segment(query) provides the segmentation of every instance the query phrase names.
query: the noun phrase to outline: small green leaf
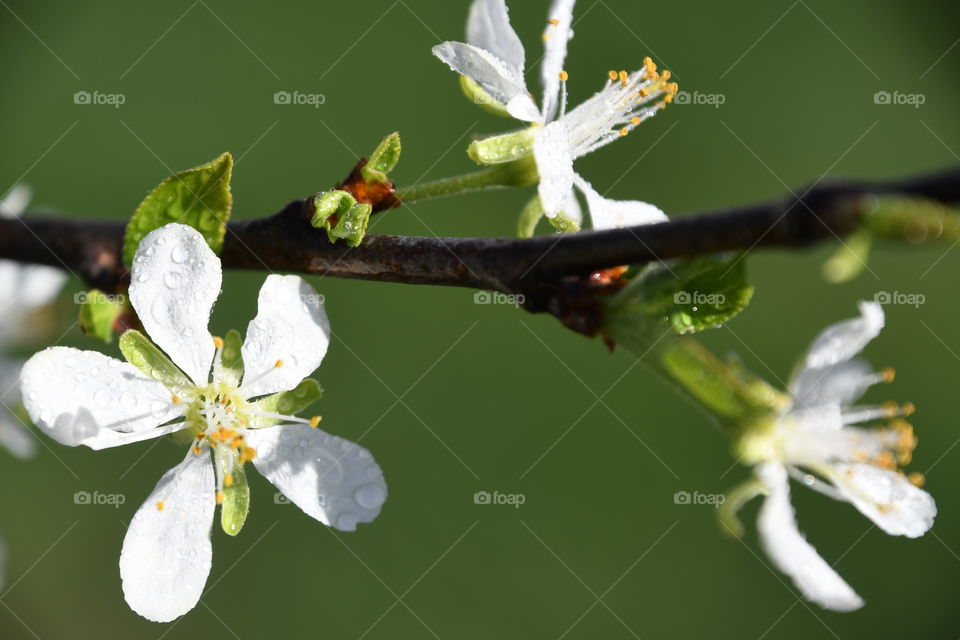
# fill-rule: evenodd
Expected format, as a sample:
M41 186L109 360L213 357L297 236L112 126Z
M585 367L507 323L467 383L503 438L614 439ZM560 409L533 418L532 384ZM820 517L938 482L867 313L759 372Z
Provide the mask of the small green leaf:
M532 155L535 136L537 127L531 127L517 131L472 142L469 146L467 152L469 156L474 162L484 165L497 165L515 161Z
M578 232L581 228L579 222L566 216L562 211L553 217L548 219L551 224L558 232L565 233Z
M507 118L512 118L505 105L500 102L491 96L477 83L469 77L460 75L460 85L464 94L469 100L489 113Z
M224 344L221 352L220 375L220 379L224 382L233 387L239 387L243 377L244 369L241 350L242 344L242 338L239 332L235 330L231 330L224 336Z
M523 209L518 221L518 236L521 238L529 238L533 236L537 225L544 214L541 202L539 196L534 196Z
M328 235L333 243L338 239L344 239L350 247L357 247L362 241L365 236L372 210L371 204L358 204L353 207L344 215L339 220L336 226L332 229L328 229Z
M219 474L223 481L223 500L221 504L221 525L224 532L229 535L234 536L238 534L242 528L249 512L250 500L250 491L243 465L235 463L232 456L225 452L225 447L217 447L215 455Z
M754 289L748 282L745 261L741 255L708 256L649 266L640 272L624 289L611 299L609 315L623 321L633 317L645 324L652 324L664 320L679 334L693 333L723 325L745 308L751 299Z
M294 416L322 398L322 388L316 380L308 378L302 381L297 387L292 390L278 393L265 397L251 404L257 411L267 413L277 413L288 416ZM251 423L251 428L261 428L280 424L277 419L258 416Z
M334 243L338 239L345 239L350 246L357 247L364 238L372 210L372 206L368 204L359 204L351 194L341 189L319 194L314 198L315 211L311 220L312 227L327 229L329 240Z
M126 330L119 340L119 347L127 361L148 376L163 383L174 395L180 395L194 386L184 373L143 334L135 330Z
M209 163L177 173L166 179L150 192L137 208L126 228L123 253L125 264L131 266L137 248L141 240L150 232L169 223L179 223L189 225L201 233L213 251L218 254L221 249L232 207L232 197L230 189L233 161L230 153L224 153Z
M381 183L387 181L387 174L392 171L399 161L402 149L399 133L395 132L386 137L379 145L367 162L361 169L361 174L365 181L375 183Z
M125 312L125 305L115 296L109 296L96 288L82 294L78 294L77 298L81 303L79 314L79 322L84 333L108 343L112 342L115 322L118 316Z

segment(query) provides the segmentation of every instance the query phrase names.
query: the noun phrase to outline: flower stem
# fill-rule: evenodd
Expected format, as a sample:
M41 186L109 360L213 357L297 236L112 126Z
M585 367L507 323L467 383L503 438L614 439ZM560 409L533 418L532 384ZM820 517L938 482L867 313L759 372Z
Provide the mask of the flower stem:
M403 202L411 202L493 188L516 187L525 187L536 183L539 178L534 160L531 155L515 161L490 166L478 171L419 184L399 189L395 195Z

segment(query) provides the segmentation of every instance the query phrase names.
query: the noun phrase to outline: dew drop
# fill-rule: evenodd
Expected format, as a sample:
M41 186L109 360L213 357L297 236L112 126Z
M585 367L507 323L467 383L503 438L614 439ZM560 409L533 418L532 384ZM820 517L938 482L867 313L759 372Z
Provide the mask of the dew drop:
M380 485L372 484L367 484L360 487L355 491L354 496L357 503L362 507L366 509L374 509L378 508L384 503L386 496L384 490Z
M358 518L353 513L345 512L340 515L337 520L337 528L344 531L355 531L358 522Z

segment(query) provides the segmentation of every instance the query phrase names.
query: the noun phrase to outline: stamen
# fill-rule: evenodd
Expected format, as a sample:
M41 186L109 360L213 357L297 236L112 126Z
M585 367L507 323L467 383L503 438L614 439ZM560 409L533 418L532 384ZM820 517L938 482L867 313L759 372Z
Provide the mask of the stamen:
M277 369L282 368L280 367L284 366L284 362L282 359L278 359L274 365L274 368Z
M321 416L313 416L309 421L309 426L313 428L317 428L321 422L322 418Z
M882 377L882 381L887 383L891 383L895 380L896 372L893 367L884 367L879 373Z
M615 82L618 78L618 74L615 70L611 70L608 72L608 76L611 82Z
M912 472L907 476L909 481L916 487L923 487L925 484L925 477L922 473L918 472Z
M156 507L158 511L163 511L166 504L162 501L158 501L157 503L156 501Z
M218 505L223 503L225 499L225 495L222 491L217 491L215 495L216 503Z
M550 19L549 22L550 25L555 26L559 25L559 19L557 19L553 18L555 19Z
M171 402L176 405L180 404L182 400L177 396L175 395L171 397Z
M565 82L569 80L569 75L567 71L561 71L559 74L559 79L563 82Z
M234 478L232 474L226 474L223 479L224 484L227 488L232 486L234 482Z
M216 349L222 349L224 345L224 342L222 338L214 335L213 340Z

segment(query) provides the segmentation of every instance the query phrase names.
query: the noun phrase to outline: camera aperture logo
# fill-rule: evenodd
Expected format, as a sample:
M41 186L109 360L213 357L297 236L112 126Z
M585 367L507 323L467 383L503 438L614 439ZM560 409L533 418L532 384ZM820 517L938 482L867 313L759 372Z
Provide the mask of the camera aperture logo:
M126 502L126 496L123 494L108 494L97 491L92 492L84 491L78 491L73 496L73 501L75 505L88 506L86 505L105 506L112 506L117 509Z
M73 96L73 104L80 105L111 106L118 109L126 102L126 95L119 93L103 93L99 91L90 92L82 90L76 92Z
M481 305L506 305L513 306L518 308L526 303L524 294L505 294L500 292L482 291L477 291L474 295L474 304Z
M489 492L485 491L479 491L474 494L473 499L475 505L509 505L518 508L526 502L526 498L524 494L512 494L502 493L498 491Z
M900 305L913 306L915 309L926 303L926 298L924 294L918 293L911 293L895 291L894 292L880 291L875 293L874 300L877 303L883 305Z
M273 97L273 104L280 105L311 106L316 109L325 104L326 100L325 94L315 93L306 93L298 91L289 92L287 91L277 91Z
M726 497L724 494L707 494L696 491L692 492L684 491L678 491L673 496L674 504L681 505L708 505L717 508L724 504Z
M726 296L721 293L704 293L696 291L680 291L674 294L674 304L686 306L698 306L702 305L711 306L723 306L726 302Z
M917 93L913 94L903 93L899 91L890 92L886 91L879 91L874 94L873 102L877 105L900 105L911 106L918 109L926 102L926 98L925 94Z

